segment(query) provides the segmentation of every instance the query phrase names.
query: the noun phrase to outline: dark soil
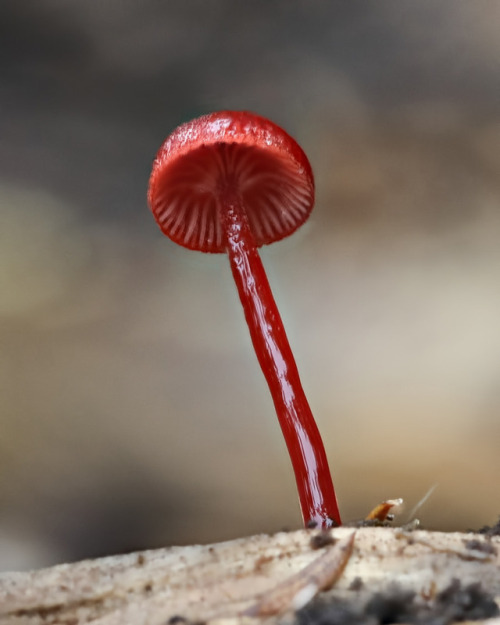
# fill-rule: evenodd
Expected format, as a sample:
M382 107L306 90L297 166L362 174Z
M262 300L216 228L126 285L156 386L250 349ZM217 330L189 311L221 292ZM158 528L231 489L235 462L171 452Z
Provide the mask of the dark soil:
M479 582L463 587L459 580L454 580L449 586L437 595L433 601L423 601L414 592L398 589L385 593L378 593L367 602L363 610L358 610L348 601L339 599L317 600L299 611L296 616L297 625L387 625L395 623L409 623L417 625L446 625L459 621L484 619L499 615L500 611L492 596L483 590Z
M485 526L480 529L479 529L477 533L482 534L483 534L488 537L499 536L500 536L500 516L497 522L494 526Z

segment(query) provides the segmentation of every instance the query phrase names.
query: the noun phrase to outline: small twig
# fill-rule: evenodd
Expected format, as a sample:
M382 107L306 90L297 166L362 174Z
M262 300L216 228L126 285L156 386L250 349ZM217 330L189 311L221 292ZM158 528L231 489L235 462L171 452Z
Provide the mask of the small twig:
M482 550L474 545L465 550L453 548L437 548L431 541L420 538L416 538L413 534L409 535L405 530L396 530L395 535L398 538L405 538L408 542L409 545L418 544L429 548L433 553L437 553L454 555L466 561L486 561L495 560L496 552L494 549Z
M242 616L251 616L255 617L277 615L288 611L300 609L321 591L330 588L340 577L352 553L355 536L356 532L352 532L349 536L337 542L322 555L298 572L262 595L258 602L243 612Z

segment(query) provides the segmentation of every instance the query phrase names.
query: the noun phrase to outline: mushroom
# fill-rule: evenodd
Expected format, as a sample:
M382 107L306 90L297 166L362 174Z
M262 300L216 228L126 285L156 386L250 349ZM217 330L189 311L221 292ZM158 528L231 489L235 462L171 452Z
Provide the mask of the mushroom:
M336 497L322 440L301 384L296 364L257 248L289 236L307 220L314 204L314 179L309 161L300 146L282 129L265 118L249 112L224 111L205 115L178 127L163 143L154 162L148 188L148 202L161 231L175 242L187 248L204 252L227 253L256 354L269 387L294 470L304 525L325 528L341 524Z

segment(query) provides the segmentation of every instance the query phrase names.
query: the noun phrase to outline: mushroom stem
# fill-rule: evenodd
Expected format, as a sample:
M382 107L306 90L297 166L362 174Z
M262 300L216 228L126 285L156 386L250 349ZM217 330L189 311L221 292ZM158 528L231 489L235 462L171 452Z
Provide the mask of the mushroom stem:
M337 501L322 440L301 384L298 371L255 241L241 198L233 186L220 189L217 197L219 218L223 229L232 272L243 308L256 354L269 387L294 470L303 520L306 527L312 524L324 528L341 524Z

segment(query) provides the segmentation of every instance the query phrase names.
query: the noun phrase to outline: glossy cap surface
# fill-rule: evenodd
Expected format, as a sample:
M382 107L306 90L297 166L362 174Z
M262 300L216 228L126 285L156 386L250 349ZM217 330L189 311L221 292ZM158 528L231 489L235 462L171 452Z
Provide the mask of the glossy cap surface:
M173 241L185 247L206 252L225 252L225 246L223 233L219 222L217 206L221 191L228 188L237 192L241 197L257 246L268 244L290 235L307 220L314 203L314 180L310 164L303 150L283 129L264 118L252 113L223 111L203 116L180 126L166 139L155 159L149 183L148 196L149 205L160 228Z

